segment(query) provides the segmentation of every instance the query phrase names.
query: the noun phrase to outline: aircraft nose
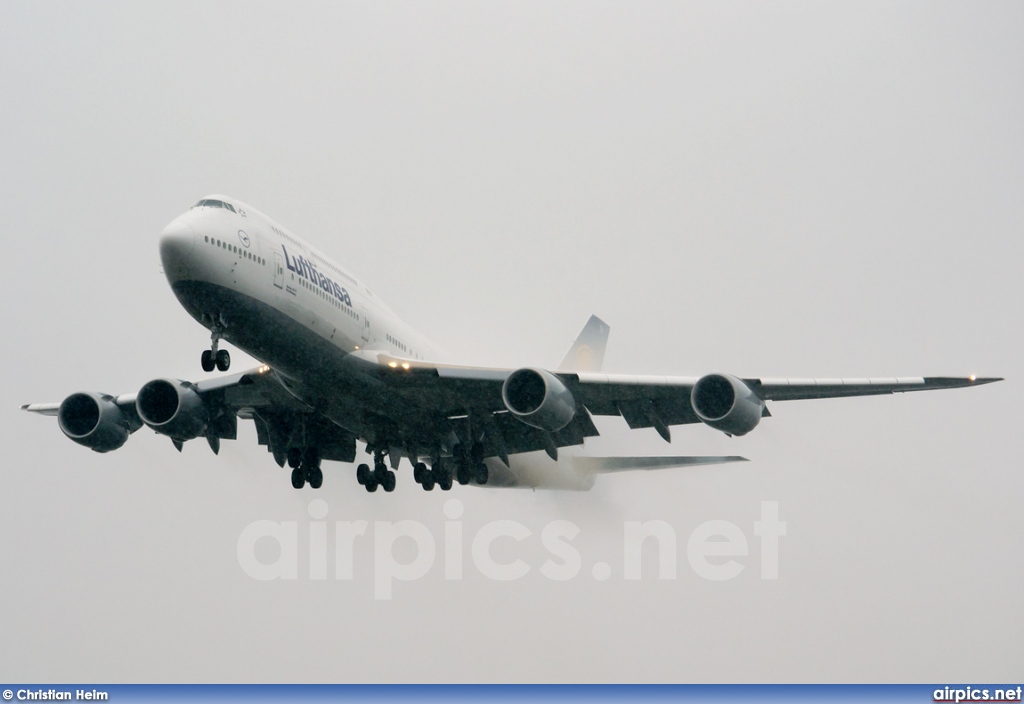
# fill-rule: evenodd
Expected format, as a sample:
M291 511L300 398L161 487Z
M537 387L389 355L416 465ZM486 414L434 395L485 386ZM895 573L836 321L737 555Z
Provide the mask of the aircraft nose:
M196 238L195 233L191 226L180 218L171 222L162 232L160 240L160 255L165 274L170 282L187 278L192 251L194 247Z

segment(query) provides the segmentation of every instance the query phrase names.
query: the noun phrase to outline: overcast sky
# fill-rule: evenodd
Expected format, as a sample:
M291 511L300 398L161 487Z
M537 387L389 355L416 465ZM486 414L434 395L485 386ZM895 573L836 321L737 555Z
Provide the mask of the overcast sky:
M74 3L4 2L0 7L0 192L4 237L0 506L0 681L1013 681L1023 660L1024 481L1021 470L1022 230L1024 219L1024 7L1019 3ZM554 366L588 315L596 312L613 328L604 367L611 372L767 376L998 375L1008 380L985 388L875 398L779 403L752 435L732 439L701 425L673 429L673 444L611 418L587 450L596 454L742 454L751 463L606 477L587 494L456 489L423 493L403 466L395 493L366 494L347 465L325 464L324 487L297 491L257 441L251 422L215 457L200 439L178 454L167 439L142 429L117 453L98 455L63 438L54 419L20 413L23 402L55 402L80 389L127 394L156 377L203 378L198 358L210 335L178 305L159 268L160 229L205 194L228 194L269 214L364 279L396 312L464 362ZM374 521L418 520L443 542L446 499L461 500L467 553L464 579L445 580L442 559L420 580L395 583L391 601L374 599ZM240 567L235 551L245 526L259 520L298 522L298 579L257 582ZM335 521L368 520L350 580L309 580L309 501L325 499L332 546ZM709 582L689 567L686 540L706 521L730 521L744 533L751 549L736 579ZM666 521L678 535L677 578L660 581L652 543L647 543L641 580L624 580L624 522ZM478 573L467 554L473 534L495 519L520 521L533 535L494 543L494 559L531 565L523 579L499 583ZM543 577L540 533L556 519L579 526L580 575L563 583ZM786 524L776 581L763 580L755 527L762 501L775 501ZM407 562L416 552L407 538L394 553ZM612 568L606 582L591 576L598 561ZM275 547L263 540L257 554L272 563ZM236 370L249 360L232 348Z

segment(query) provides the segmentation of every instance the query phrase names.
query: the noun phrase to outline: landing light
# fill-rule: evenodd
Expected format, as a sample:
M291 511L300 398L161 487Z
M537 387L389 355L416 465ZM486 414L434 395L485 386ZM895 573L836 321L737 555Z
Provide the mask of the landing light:
M976 380L976 375L972 374L969 378L970 381L973 382Z
M394 368L398 366L397 362L391 361L393 362L389 362L388 366L392 368Z
M408 363L403 363L402 366L403 369L407 370L410 368L410 364Z

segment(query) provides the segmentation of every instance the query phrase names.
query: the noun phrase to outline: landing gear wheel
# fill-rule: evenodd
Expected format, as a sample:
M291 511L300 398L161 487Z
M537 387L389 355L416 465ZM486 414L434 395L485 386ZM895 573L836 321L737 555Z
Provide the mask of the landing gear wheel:
M453 485L453 478L449 468L442 466L437 479L438 486L444 491L450 491Z
M474 477L477 484L486 485L489 477L489 471L487 465L481 462L475 466Z
M426 475L421 483L422 487L425 491L432 491L435 486L435 479L433 475L432 471L428 470Z
M424 463L419 462L414 465L414 479L417 484L423 484L427 476L428 471Z
M357 468L356 477L359 484L365 486L371 478L369 466L365 464L360 464Z
M292 470L291 479L292 486L296 489L302 489L305 483L305 478L303 470L300 468L296 468Z
M288 449L287 456L287 462L289 467L293 469L299 468L301 465L302 456L301 449L296 447Z
M483 444L479 442L472 443L470 450L470 466L473 467L483 462L484 456L484 448Z
M459 484L465 486L471 481L470 469L467 462L461 460L458 464L456 472L456 477Z
M211 350L203 350L201 357L201 365L204 372L212 372L215 367L215 361Z
M445 461L437 460L432 468L432 475L438 486L444 491L448 491L452 488L453 479L451 469Z
M323 478L322 470L318 466L307 467L305 472L307 480L311 488L318 489L322 486Z
M384 473L384 478L381 484L385 491L389 493L394 491L396 484L396 474L392 471L388 471Z
M373 477L374 482L383 486L388 471L386 465L382 462L376 462L374 466Z
M230 367L230 355L228 350L217 350L216 357L216 366L219 371L226 372Z
M366 483L365 487L368 492L372 493L376 491L378 487L378 483L372 479Z

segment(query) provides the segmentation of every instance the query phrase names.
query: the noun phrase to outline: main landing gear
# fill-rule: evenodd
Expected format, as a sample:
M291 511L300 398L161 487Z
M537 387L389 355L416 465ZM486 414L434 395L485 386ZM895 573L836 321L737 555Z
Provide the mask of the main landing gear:
M460 485L468 485L472 480L481 485L487 484L489 476L489 472L487 467L482 460L476 463L469 462L462 458L457 463L456 476L457 480Z
M430 468L422 462L414 462L413 471L414 480L426 491L432 491L436 485L443 491L450 491L456 479L462 486L474 481L480 485L487 484L489 477L489 471L481 456L482 447L480 451L443 459L439 458L434 460ZM373 470L366 464L358 465L356 473L358 483L364 486L368 492L375 492L378 487L383 487L386 492L394 491L396 483L396 473L385 464L385 452L375 450Z
M367 464L360 464L357 468L357 481L366 488L368 492L375 492L379 486L387 492L393 492L396 486L396 475L394 471L388 468L384 461L384 452L374 452L374 467L372 472Z
M320 466L320 457L315 448L308 448L304 450L297 448L290 448L287 457L288 466L292 468L291 478L292 486L297 489L301 489L308 482L311 488L318 489L322 486L323 476Z
M230 364L230 355L228 350L222 350L218 349L223 330L221 325L215 324L211 329L211 350L204 350L201 356L201 363L202 369L206 372L211 372L216 367L220 372L228 371Z
M419 462L414 465L414 479L425 491L432 491L435 485L448 492L456 479L460 485L468 485L472 480L481 485L487 483L489 476L488 468L482 460L474 465L470 463L467 458L456 457L450 459L440 460L435 460L429 468L423 463ZM453 472L452 464L456 465Z
M215 367L220 371L227 371L230 366L230 355L228 350L218 350L215 352L211 350L204 350L201 356L201 364L204 371L209 372L213 371Z

